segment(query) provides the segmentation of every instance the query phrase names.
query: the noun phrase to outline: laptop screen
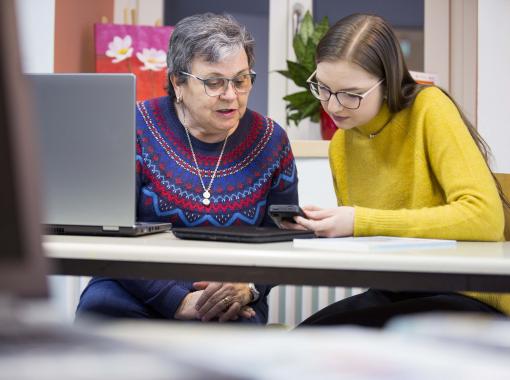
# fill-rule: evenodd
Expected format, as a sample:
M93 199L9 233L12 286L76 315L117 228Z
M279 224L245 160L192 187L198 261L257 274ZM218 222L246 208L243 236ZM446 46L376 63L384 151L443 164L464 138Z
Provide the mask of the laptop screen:
M34 157L33 132L30 117L30 104L21 70L16 27L14 4L12 0L4 1L0 1L0 49L2 56L0 63L0 161L2 165L2 186L0 186L0 208L1 212L0 225L0 295L17 296L38 296L47 294L45 271L40 239L38 190L35 179L38 173L37 161Z
M135 170L135 100L136 82L133 74L104 74L76 73L72 74L31 74L26 76L32 88L34 111L38 117L36 126L39 137L42 201L42 223L54 225L103 226L133 226L136 218L135 195L136 191Z

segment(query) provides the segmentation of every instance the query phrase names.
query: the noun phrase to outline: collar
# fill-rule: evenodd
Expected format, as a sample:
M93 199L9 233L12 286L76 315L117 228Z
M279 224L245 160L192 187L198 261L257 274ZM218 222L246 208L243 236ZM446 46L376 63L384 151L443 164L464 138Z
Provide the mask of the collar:
M368 138L373 138L377 136L386 126L390 122L392 115L385 101L379 111L377 115L367 123L363 125L359 126L355 128L360 134Z

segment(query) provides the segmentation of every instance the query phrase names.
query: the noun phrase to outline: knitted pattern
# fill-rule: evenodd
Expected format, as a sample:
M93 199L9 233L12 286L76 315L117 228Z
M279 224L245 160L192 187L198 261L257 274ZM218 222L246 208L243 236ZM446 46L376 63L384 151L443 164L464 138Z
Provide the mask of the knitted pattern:
M297 177L295 163L288 139L282 128L272 120L247 109L236 130L229 138L211 190L211 206L204 206L202 202L204 190L201 185L183 125L179 121L174 107L167 96L137 103L137 165L138 221L170 221L175 226L189 226L210 225L217 226L270 224L266 214L269 198L274 203L297 203ZM209 184L223 143L204 143L190 135L205 186Z
M461 118L457 108L439 88L430 87L420 91L412 105L396 114L391 114L386 106L367 124L351 130L337 132L330 144L330 160L338 203L355 207L354 236L382 235L481 241L495 241L503 239L504 219L502 205L493 179L478 148ZM468 294L510 315L510 293L467 293ZM371 140L367 135L382 129L381 133Z
M203 191L185 132L168 97L162 97L137 103L136 159L137 183L137 220L142 221L170 221L175 226L196 226L203 225L226 226L238 224L253 225L268 225L272 223L266 212L269 204L298 204L296 167L288 139L283 129L271 120L247 109L236 130L228 139L223 156L211 189L210 207L202 205ZM111 315L110 310L115 309L115 315L141 316L172 319L186 294L194 290L192 281L120 279L94 278L83 293L81 300L82 309ZM190 136L206 188L208 186L219 156L223 143L204 143ZM267 296L272 286L256 284L261 297L251 305L257 314L255 318L238 318L237 323L266 323L268 315Z

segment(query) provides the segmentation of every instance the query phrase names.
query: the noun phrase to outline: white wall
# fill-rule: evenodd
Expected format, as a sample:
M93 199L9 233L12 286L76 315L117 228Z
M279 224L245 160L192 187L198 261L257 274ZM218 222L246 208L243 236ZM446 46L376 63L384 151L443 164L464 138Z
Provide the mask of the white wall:
M296 161L299 181L298 186L300 205L314 205L326 208L337 206L336 197L334 191L332 177L329 165L329 160L325 158L297 158Z
M16 0L17 16L23 71L30 73L54 72L54 41L55 7L55 0Z
M137 22L141 25L155 25L157 22L162 23L163 19L163 0L143 0L143 3L138 0L114 0L114 18L113 22L118 24L127 23L131 23L131 9L136 9L137 13Z
M510 105L510 25L508 21L510 17L510 0L479 0L478 6L478 129L490 146L495 157L495 161L492 166L496 172L510 173L510 118L508 112Z

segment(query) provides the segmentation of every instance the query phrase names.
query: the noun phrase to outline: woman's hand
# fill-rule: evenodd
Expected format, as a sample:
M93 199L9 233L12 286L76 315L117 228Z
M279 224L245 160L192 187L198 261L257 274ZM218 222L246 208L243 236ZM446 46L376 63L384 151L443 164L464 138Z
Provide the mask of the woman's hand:
M228 283L210 282L203 281L193 283L193 287L199 291L203 291L195 306L197 312L198 318L205 322L217 317L221 323L230 320L236 320L239 316L247 318L251 318L255 315L255 311L250 307L245 307L251 300L251 292L247 283Z
M308 218L298 217L294 217L297 224L309 230L313 230L318 237L333 237L352 236L354 229L354 208L352 207L343 206L334 208L324 209L314 206L304 206L303 210Z
M198 319L198 313L196 308L196 304L199 299L202 295L203 291L196 291L189 293L184 297L174 315L174 318L178 320L189 320Z

